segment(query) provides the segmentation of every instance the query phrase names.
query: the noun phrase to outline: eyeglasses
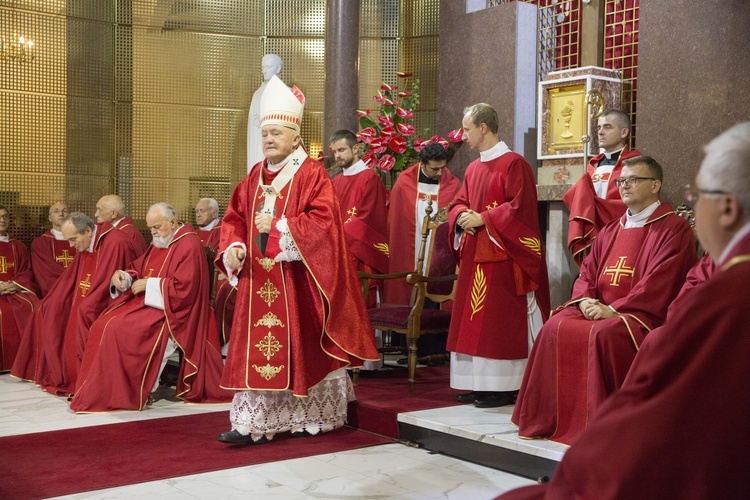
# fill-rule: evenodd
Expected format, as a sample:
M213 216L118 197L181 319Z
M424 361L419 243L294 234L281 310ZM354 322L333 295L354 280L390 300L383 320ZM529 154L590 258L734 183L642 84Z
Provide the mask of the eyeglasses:
M655 178L631 176L632 177L622 178L622 177L614 180L614 182L618 188L621 187L629 188L635 186L639 181L644 180L656 180Z
M685 189L684 198L689 204L693 204L697 202L698 198L702 195L728 195L732 193L722 190L712 190L700 189L694 186L687 185Z

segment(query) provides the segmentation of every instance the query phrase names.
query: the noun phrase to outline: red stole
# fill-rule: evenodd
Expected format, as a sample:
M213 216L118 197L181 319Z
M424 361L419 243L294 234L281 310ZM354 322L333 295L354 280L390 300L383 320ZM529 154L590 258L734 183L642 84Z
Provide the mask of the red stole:
M12 281L16 274L16 261L14 249L12 244L3 242L0 242L0 281Z
M78 357L78 318L77 311L80 304L87 295L91 287L91 277L96 272L98 256L98 250L96 249L92 252L84 252L83 262L79 269L76 281L70 312L65 330L64 339L64 351L68 373L70 377L70 389L74 388L77 377L79 364Z
M590 348L591 334L596 322L578 316L562 319L558 325L557 346L557 379L558 385L557 428L549 439L569 444L587 425L591 405L589 401L589 373ZM635 266L649 228L645 227L627 229L619 227L615 240L607 256L598 279L599 300L605 305L609 304L628 295L632 286Z
M277 262L261 253L260 245L261 235L253 224L248 253L250 260L250 287L248 336L235 338L232 342L247 342L248 361L246 375L247 387L251 389L272 390L285 390L289 388L290 380L290 352L289 309L284 279L284 262ZM293 177L275 198L274 215L284 213L289 191L294 181ZM259 185L255 189L251 213L256 213L262 208L265 194ZM266 184L270 183L280 171L272 173L264 166L261 174Z

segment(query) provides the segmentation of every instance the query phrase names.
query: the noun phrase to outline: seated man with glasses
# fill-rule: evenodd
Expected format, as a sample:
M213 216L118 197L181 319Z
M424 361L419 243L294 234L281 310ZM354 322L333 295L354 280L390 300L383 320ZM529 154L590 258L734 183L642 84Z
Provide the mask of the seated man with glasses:
M671 206L659 200L663 174L661 166L651 157L639 156L623 162L622 174L615 182L628 209L623 216L604 227L593 244L591 253L585 258L570 301L559 308L541 330L531 353L511 422L519 426L519 436L526 438L546 438L569 445L586 427L588 420L604 399L620 387L643 340L650 331L664 323L669 305L679 292L689 269L697 260L693 233L686 220L675 214Z
M34 239L31 246L31 260L34 277L39 287L42 297L46 296L54 284L63 272L71 263L75 257L76 251L63 236L61 231L62 223L69 213L67 205L63 202L54 202L49 209L49 220L52 225L51 229Z

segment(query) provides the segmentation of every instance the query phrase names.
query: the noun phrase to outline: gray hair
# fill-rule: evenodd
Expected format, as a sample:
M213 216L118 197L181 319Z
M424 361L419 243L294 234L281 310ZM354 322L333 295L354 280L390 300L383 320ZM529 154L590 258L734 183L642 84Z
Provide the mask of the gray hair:
M750 217L750 122L744 122L735 125L716 137L704 147L705 156L698 175L702 189L728 191L735 195L742 209L745 218Z
M75 228L78 234L84 234L87 227L93 231L95 229L96 225L95 221L85 214L81 212L73 212L64 219L63 224L70 221Z
M159 202L154 204L149 207L149 212L154 209L158 209L167 220L172 219L177 220L177 215L176 211L172 205L166 202Z
M219 208L218 203L215 199L209 198L201 198L198 203L207 202L208 202L210 210L218 214Z

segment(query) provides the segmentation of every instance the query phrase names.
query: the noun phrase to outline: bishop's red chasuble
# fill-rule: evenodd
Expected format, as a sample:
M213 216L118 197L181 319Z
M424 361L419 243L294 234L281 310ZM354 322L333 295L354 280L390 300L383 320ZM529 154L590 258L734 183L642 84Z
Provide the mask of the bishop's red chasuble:
M386 273L388 269L389 248L387 242L387 209L386 204L387 192L378 175L370 167L354 175L339 174L332 181L335 194L339 198L340 210L343 218L347 244L358 270L369 273Z
M24 337L11 372L15 377L34 381L53 394L70 394L73 390L89 327L111 300L109 293L110 280L115 270L124 269L137 257L132 240L108 223L97 223L93 252L77 253L72 263L63 273L36 310L29 332Z
M41 297L46 296L54 284L63 272L72 262L75 256L76 252L75 248L70 246L68 240L57 240L51 230L41 235L33 240L31 247L31 258L34 277L40 289Z
M8 242L0 241L0 282L11 282L21 287L22 291L5 295L0 295L0 372L8 372L12 366L20 345L22 337L27 329L27 325L39 301L36 295L37 289L32 277L31 264L26 246L20 241L10 238Z
M159 285L164 305L164 310L145 304L145 294L135 295L129 290L115 301L91 326L71 409L77 412L98 412L122 409L139 410L143 408L160 372L161 364L170 337L178 345L183 354L178 375L177 396L190 403L224 402L231 400L231 394L219 387L223 365L217 331L208 298L209 277L202 244L191 226L185 225L178 229L168 247L163 249L152 246L127 271L134 281L143 278L160 278Z
M128 217L124 217L118 224L116 228L124 233L131 239L135 246L136 255L140 256L147 250L148 246L142 233L134 226L132 218Z
M611 221L619 218L625 213L626 207L620 197L619 190L613 181L621 176L622 161L642 154L636 150L631 150L626 146L621 152L612 172L607 174L596 174L595 170L599 162L605 154L597 155L590 159L586 173L564 194L563 199L570 212L568 238L568 247L576 262L580 265L598 233L603 227ZM597 196L593 182L607 182L607 193L606 200Z
M388 246L390 255L388 273L414 272L416 265L416 258L419 247L417 241L421 236L421 227L424 216L424 200L428 197L432 200L433 214L450 203L454 198L462 183L445 168L438 184L434 185L434 192L420 191L419 177L421 164L417 163L400 173L391 192L388 214ZM385 280L383 303L409 305L413 286L408 284L404 280Z
M518 489L503 495L502 499L560 499L575 498L598 499L664 499L745 498L747 491L747 474L750 461L750 427L746 424L750 410L750 392L746 389L750 374L750 323L746 317L750 307L746 286L750 280L750 236L746 235L732 248L724 261L708 280L685 295L681 307L670 313L658 336L649 335L636 357L620 390L607 399L591 418L589 425L566 453L549 483Z
M542 316L546 319L549 308L549 290L545 258L538 221L536 186L530 166L519 154L508 152L486 163L477 158L467 169L463 184L451 205L449 216L451 248L455 239L459 214L470 209L481 214L485 226L478 228L475 236L463 232L457 252L459 274L447 345L449 351L475 356L502 360L523 359L528 357L527 293L534 291Z
M669 305L679 292L688 271L697 260L692 230L686 221L675 214L668 203L661 203L642 228L624 228L626 216L609 224L603 229L583 263L580 276L575 283L572 300L560 307L539 333L531 353L511 422L519 426L519 436L531 438L543 437L569 445L586 426L589 418L605 399L620 387L645 336L664 322ZM594 298L614 309L616 316L600 320L585 320L577 304L586 298Z
M338 368L361 366L363 361L379 359L356 275L346 243L342 219L330 179L321 165L304 154L293 158L276 174L268 170L266 161L252 170L235 189L222 223L221 253L217 257L217 265L230 277L223 264L223 252L234 242L248 246L245 261L240 271L231 341L222 380L222 387L238 391L256 390L293 391L294 395L305 396L308 390ZM274 257L287 250L278 226L282 218L302 260L276 261ZM255 213L262 210L273 215L273 221L264 254L264 242L254 223ZM286 169L291 167L297 170L290 179ZM289 182L274 182L278 175Z

